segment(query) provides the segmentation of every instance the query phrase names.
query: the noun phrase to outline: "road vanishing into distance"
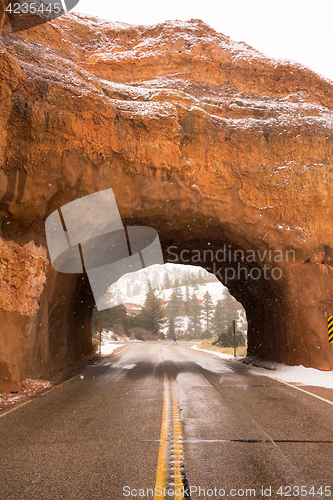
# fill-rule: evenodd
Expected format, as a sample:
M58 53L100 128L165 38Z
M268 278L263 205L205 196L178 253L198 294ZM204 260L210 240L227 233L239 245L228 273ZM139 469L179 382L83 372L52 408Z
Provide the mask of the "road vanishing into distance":
M213 355L189 348L186 344L173 345L167 342L130 343L117 349L115 355L87 367L62 385L0 415L0 499L59 500L116 500L140 498L151 499L175 498L179 499L266 498L276 499L293 498L333 498L333 408L331 404L291 386L261 375L239 361L222 360Z

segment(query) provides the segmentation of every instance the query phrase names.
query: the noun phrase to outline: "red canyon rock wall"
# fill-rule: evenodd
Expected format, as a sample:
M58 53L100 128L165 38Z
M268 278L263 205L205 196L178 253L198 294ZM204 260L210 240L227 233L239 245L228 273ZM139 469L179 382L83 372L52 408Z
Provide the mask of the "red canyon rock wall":
M333 87L331 82L297 64L269 59L244 43L236 43L198 20L168 22L155 26L136 26L108 22L70 14L36 28L14 33L8 20L2 17L4 25L1 44L0 195L1 238L0 243L0 388L12 387L25 377L42 375L90 353L90 318L93 302L88 284L83 276L57 274L49 263L44 231L45 217L66 202L112 186L124 224L146 224L158 230L166 258L170 258L169 245L188 250L220 249L225 245L266 257L255 265L282 268L282 279L229 280L226 285L246 309L249 323L249 354L290 364L301 364L327 370L332 368L331 350L327 338L326 316L333 314L332 231L332 125ZM269 250L284 255L277 263L269 256ZM236 263L217 263L218 267L236 267ZM295 259L285 257L287 251L294 251Z

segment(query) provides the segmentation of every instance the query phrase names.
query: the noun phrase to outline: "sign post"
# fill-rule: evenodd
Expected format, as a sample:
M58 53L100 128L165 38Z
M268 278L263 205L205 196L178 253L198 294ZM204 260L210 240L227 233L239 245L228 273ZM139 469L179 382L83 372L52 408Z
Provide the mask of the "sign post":
M101 352L102 336L103 324L103 320L99 320L99 328L100 338L99 353L101 356Z
M232 323L233 343L234 341L234 357L236 357L236 320L233 320Z

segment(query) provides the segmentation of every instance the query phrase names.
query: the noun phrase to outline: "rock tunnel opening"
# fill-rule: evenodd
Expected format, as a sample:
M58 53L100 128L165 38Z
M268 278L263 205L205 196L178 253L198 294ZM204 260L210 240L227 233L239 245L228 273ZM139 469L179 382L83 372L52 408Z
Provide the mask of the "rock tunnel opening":
M164 256L165 263L200 267L212 274L227 288L230 293L245 309L248 326L247 333L247 356L288 364L290 357L290 347L287 336L287 325L289 318L288 306L283 302L283 296L280 286L280 281L283 277L283 271L279 266L272 251L261 253L259 249L247 249L225 237L213 238L188 238L178 232L171 237L162 233L160 235ZM287 254L287 258L293 259L293 254Z
M290 335L290 327L295 319L293 311L290 311L283 288L285 276L284 262L279 262L273 250L262 251L259 246L257 247L243 245L238 241L226 237L220 228L211 231L211 237L198 236L201 227L196 228L195 235L191 235L186 229L171 231L165 222L165 230L161 229L162 224L154 224L154 221L132 219L130 223L155 226L159 234L165 263L200 267L211 273L228 289L230 293L245 309L247 321L247 356L251 358L289 364L298 364L292 361L299 358L302 364L307 347L302 341L298 344ZM91 321L94 305L94 301L86 275L78 275L71 286L69 316L67 322L62 317L62 330L67 329L67 338L66 355L69 360L91 353ZM56 352L59 339L58 335L59 329L51 328L55 332L54 353L59 356ZM294 253L286 253L283 258L294 262ZM68 289L68 284L59 277L60 286ZM59 321L59 307L55 312L55 321Z
M122 219L125 226L135 225L153 227L158 233L165 263L201 267L215 276L244 307L248 323L247 340L248 348L246 356L293 365L301 365L330 370L332 363L332 357L324 328L325 316L330 310L330 303L323 302L323 310L317 307L311 294L324 271L325 264L316 264L296 258L294 252L285 247L284 253L264 241L263 235L256 246L234 230L232 237L229 222L213 226L210 217L195 221L193 216L189 225L180 212L180 222L176 223L169 211L162 214L149 206L151 199L147 198L142 208L148 215L144 218L126 218L126 203L121 208ZM7 310L0 311L1 323L6 326L0 339L3 358L10 361L0 366L1 387L13 386L28 377L42 377L92 354L91 321L95 300L86 274L64 274L53 269L48 258L45 239L42 234L35 242L29 228L25 235L19 230L20 237L16 244L17 234L9 223L2 233L2 252L14 262L12 280L19 278L36 285L36 275L41 283L35 294L31 294L30 289L18 286L12 308L18 307L18 312ZM308 272L303 282L299 281L300 272ZM305 307L298 297L308 300L309 307ZM301 283L309 283L309 292Z
M200 266L167 263L163 265L153 265L136 272L126 274L108 288L103 303L110 307L101 311L94 307L92 319L92 333L95 346L100 343L100 328L103 328L103 338L106 342L116 340L171 340L176 339L186 341L215 341L223 333L225 342L230 342L230 333L232 326L232 320L236 319L237 331L241 336L236 342L245 347L247 335L247 322L245 309L230 293L228 289L211 273ZM150 306L149 299L150 290L161 303L163 317L159 331L153 337L148 330L146 337L142 331L141 318L142 308ZM234 346L232 339L230 344L222 346L230 348Z

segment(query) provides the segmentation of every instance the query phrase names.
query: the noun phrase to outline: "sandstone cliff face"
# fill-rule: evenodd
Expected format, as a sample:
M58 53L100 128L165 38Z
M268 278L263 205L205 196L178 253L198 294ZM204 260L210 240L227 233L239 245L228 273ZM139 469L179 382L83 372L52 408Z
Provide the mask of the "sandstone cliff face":
M235 279L226 281L224 271L227 267L236 271L238 262L217 262L221 278L246 309L249 323L249 354L277 361L326 369L332 369L331 349L328 343L326 317L333 314L332 220L332 125L333 87L331 82L297 64L269 59L244 43L235 43L198 20L169 22L149 27L106 22L71 14L30 30L14 33L8 21L4 26L1 45L0 182L1 216L0 269L1 282L0 297L0 387L12 387L25 377L45 374L90 352L90 318L93 302L89 286L84 276L58 274L51 268L46 248L44 221L50 213L71 200L107 188L113 188L123 221L126 225L144 224L155 228L159 233L166 260L171 260L169 246L177 246L176 253L211 250L216 254L222 247L256 254L258 269L280 267L281 278ZM201 262L204 267L213 268L213 262Z

